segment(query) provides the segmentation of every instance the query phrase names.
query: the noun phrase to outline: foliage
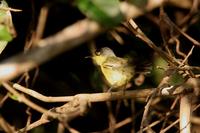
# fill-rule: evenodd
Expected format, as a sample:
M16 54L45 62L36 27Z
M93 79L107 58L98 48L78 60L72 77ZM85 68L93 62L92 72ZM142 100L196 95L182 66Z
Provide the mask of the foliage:
M119 7L119 1L117 0L111 0L107 1L101 0L76 0L76 3L78 7L82 12L84 14L89 18L94 20L105 26L109 27L113 27L117 25L122 21L123 17Z

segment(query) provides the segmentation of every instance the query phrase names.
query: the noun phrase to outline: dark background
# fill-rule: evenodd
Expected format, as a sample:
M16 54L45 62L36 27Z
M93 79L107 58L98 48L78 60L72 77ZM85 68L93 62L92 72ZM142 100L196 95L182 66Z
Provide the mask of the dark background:
M75 95L81 93L87 93L102 92L102 84L101 75L93 64L91 59L86 59L85 56L90 56L89 43L85 43L52 59L52 60L43 64L39 68L39 74L32 88L33 89L47 96ZM17 37L11 42L8 45L0 56L0 59L3 60L23 51L25 43L30 37L31 33L36 29L39 13L42 6L47 5L50 7L43 37L47 37L56 33L65 27L78 21L86 17L76 8L76 6L70 1L66 2L61 0L42 1L36 0L16 0L18 1L8 0L8 3L11 8L22 9L22 12L12 12L13 20L17 33ZM130 33L130 34L119 33L124 40L125 44L121 45L108 33L104 33L94 39L97 48L107 46L113 49L117 55L122 57L128 55L134 57L135 62L152 64L154 51L151 49L140 40ZM91 108L86 116L74 119L69 125L81 132L85 132L100 131L106 129L108 126L107 108L105 103L97 103L92 104ZM19 102L8 99L0 109L3 117L11 124L18 128L24 127L26 123L28 115L26 113L27 106ZM162 42L159 27L145 16L135 19L136 22L148 37L159 46ZM171 19L175 21L176 19L174 13L179 12L187 14L190 10L173 7L169 5L165 9ZM200 35L200 28L199 21L189 27L187 33L199 41ZM137 110L137 114L135 124L136 132L139 128L142 112L145 103L138 103L134 106ZM122 120L131 115L130 107L125 107L123 104L117 117L118 121ZM199 49L196 48L190 58L190 64L195 65L199 65L200 56ZM145 84L140 87L133 85L132 89L136 88L153 87L157 85L154 81L153 77L151 75L146 78ZM45 132L56 132L57 121L42 126ZM183 47L182 48L183 51L188 51L192 45L188 40L181 36L180 39ZM33 101L46 108L51 108L63 104L53 104L43 103L37 100L30 98ZM32 114L32 122L40 118L41 114L31 110ZM118 130L120 132L129 132L132 124L129 124ZM35 69L29 72L30 76L29 83L31 85ZM160 9L156 9L151 12L151 14L158 16ZM166 105L166 110L171 101L169 100L163 100ZM6 91L1 87L1 96L5 95ZM113 102L113 108L115 108L116 102ZM19 77L14 80L14 81L18 81ZM21 84L26 84L23 80ZM173 131L177 131L177 129L173 129ZM160 128L159 125L155 127Z

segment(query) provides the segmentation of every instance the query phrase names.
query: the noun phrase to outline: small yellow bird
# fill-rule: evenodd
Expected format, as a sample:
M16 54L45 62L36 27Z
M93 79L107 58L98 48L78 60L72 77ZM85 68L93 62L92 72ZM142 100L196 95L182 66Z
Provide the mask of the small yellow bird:
M102 47L98 53L97 51L93 57L92 57L94 61L99 67L100 65L100 70L101 70L108 84L111 88L108 90L122 90L126 89L126 86L130 81L134 75L134 67L129 64L128 59L117 57L114 52L110 48L106 47Z

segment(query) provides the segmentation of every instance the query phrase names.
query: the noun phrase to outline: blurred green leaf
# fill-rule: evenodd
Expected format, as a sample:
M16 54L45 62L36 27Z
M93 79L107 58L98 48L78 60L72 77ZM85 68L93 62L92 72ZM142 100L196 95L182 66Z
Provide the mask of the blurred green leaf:
M163 78L164 74L165 71L162 69L167 68L168 63L163 59L160 57L155 57L153 65L153 69L152 73L154 78L155 83L158 84L161 80ZM161 68L158 68L159 67Z
M156 83L157 84L159 84L162 79L164 75L165 71L164 68L165 70L168 66L168 63L163 59L160 57L156 57L154 60L153 72L154 80ZM177 73L179 72L174 72L171 76L169 82L170 85L177 85L185 81L184 80L184 79L181 74ZM158 68L159 67L161 68Z
M19 101L17 96L10 94L9 97L14 100L17 101Z
M171 85L178 85L184 82L184 77L183 79L182 75L177 72L175 73L171 76L170 81L169 81Z
M117 0L83 0L76 0L76 3L80 11L84 14L89 18L94 20L107 27L112 27L117 25L123 20L123 16L120 10L119 5L119 1Z
M3 41L11 41L12 40L12 36L8 30L6 26L2 25L0 25L0 40Z

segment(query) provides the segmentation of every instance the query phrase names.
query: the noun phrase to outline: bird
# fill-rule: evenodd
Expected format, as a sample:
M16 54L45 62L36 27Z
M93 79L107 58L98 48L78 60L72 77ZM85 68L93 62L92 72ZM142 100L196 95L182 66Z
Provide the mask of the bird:
M106 82L110 88L109 91L117 91L124 90L128 87L125 86L130 82L133 77L135 72L134 69L133 65L130 64L129 60L125 58L117 57L113 51L113 50L108 47L104 47L99 50L101 51L96 51L92 58L97 65L99 66L102 73L106 80Z

